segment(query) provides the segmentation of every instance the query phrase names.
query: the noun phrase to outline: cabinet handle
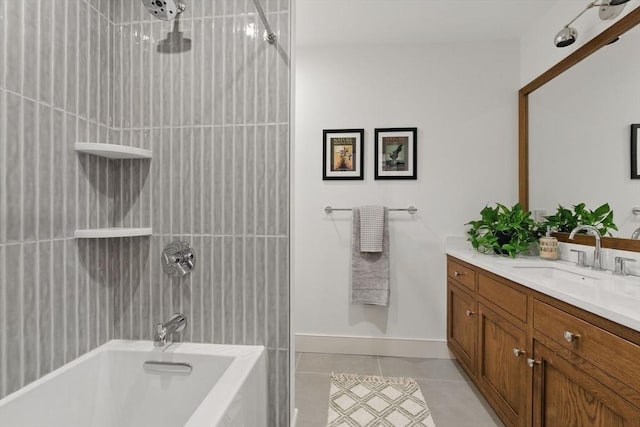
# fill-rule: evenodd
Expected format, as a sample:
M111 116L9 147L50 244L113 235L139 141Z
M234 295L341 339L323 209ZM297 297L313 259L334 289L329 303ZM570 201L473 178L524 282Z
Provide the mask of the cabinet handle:
M466 316L469 317L473 316L475 313L473 311L467 310L466 312Z
M466 275L465 274L465 272L462 272L454 271L454 277L458 277Z
M513 348L513 350L512 350L515 357L519 357L527 352L518 348Z
M541 363L540 362L535 360L536 359L528 358L527 359L527 363L530 368L532 368L536 365Z
M580 336L579 334L575 334L569 331L565 331L564 334L564 339L568 342L573 342L579 338Z

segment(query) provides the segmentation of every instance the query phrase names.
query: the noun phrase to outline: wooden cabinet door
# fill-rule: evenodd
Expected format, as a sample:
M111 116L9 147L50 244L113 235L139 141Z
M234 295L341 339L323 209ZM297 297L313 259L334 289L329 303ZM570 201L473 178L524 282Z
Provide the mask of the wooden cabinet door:
M527 403L530 398L528 391L531 380L531 373L527 365L526 358L527 336L525 332L481 302L478 305L479 341L477 375L480 388L485 392L485 396L492 402L495 409L501 413L503 420L508 420L507 425L518 426L526 426L530 407Z
M447 286L448 290L448 294L447 301L448 305L447 334L449 346L456 356L458 360L468 373L473 376L475 372L476 350L476 336L477 330L475 301L474 297L469 294L456 285L449 281Z
M629 403L617 394L594 379L591 375L579 368L598 369L586 363L569 362L549 349L538 341L534 341L534 358L532 362L534 371L533 426L540 427L574 426L579 427L640 427L640 410Z

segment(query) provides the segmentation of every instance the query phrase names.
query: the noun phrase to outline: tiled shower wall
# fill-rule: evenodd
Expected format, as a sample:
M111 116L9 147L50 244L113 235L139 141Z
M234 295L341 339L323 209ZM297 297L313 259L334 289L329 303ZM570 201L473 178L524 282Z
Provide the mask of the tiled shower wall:
M268 352L268 372L269 426L288 426L289 270L289 178L288 157L289 77L288 56L289 24L288 1L261 0L271 25L279 35L280 45L271 47L263 38L263 27L252 0L217 0L189 1L178 22L164 22L153 19L139 1L121 0L114 2L114 89L113 93L114 141L153 150L151 164L124 161L115 187L123 188L121 210L116 210L117 226L153 225L152 238L115 241L112 260L121 266L115 292L115 336L130 339L150 339L157 322L166 321L174 311L184 313L190 324L181 339L196 342L266 345ZM163 247L175 239L189 242L197 252L195 272L183 279L172 279L161 272L160 255ZM169 46L171 53L159 52L159 46ZM182 34L182 38L172 38L169 33Z
M150 339L155 324L180 310L190 321L183 341L266 345L269 353L269 426L288 426L289 270L288 192L289 40L288 0L261 0L281 44L272 47L263 40L263 28L251 0L208 0L187 2L187 10L177 24L187 40L169 46L172 54L157 51L174 24L151 19L138 0L27 0L19 2L0 1L0 255L0 397L112 338ZM120 143L153 149L154 160L109 162L73 152L75 141ZM195 271L185 279L170 279L162 273L158 258L163 247L176 238L192 243L197 255ZM75 228L151 225L153 237L104 240L73 240Z
M108 272L108 241L74 240L73 235L75 228L108 225L112 194L106 161L77 155L73 150L73 142L82 140L107 142L109 132L111 75L109 65L111 24L108 1L60 0L0 0L0 398L112 338L113 289Z

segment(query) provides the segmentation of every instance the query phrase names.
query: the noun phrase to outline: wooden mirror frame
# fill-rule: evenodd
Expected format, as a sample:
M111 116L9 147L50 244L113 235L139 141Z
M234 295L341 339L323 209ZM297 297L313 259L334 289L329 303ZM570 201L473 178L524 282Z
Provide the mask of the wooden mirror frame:
M529 95L539 88L597 51L615 38L620 36L640 24L640 6L635 9L605 30L519 90L519 113L518 117L519 125L519 202L525 210L529 210ZM602 246L608 248L640 252L640 240L610 237L603 237ZM577 236L573 243L594 245L594 238L589 236ZM559 241L568 242L568 233L554 233Z

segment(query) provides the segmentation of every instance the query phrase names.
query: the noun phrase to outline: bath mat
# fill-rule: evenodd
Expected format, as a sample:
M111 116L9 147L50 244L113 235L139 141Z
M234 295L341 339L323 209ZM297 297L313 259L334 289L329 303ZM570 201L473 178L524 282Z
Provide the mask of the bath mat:
M332 374L329 402L328 427L435 427L431 414L418 385L414 379L408 378L394 378L374 376L366 376L350 374Z

